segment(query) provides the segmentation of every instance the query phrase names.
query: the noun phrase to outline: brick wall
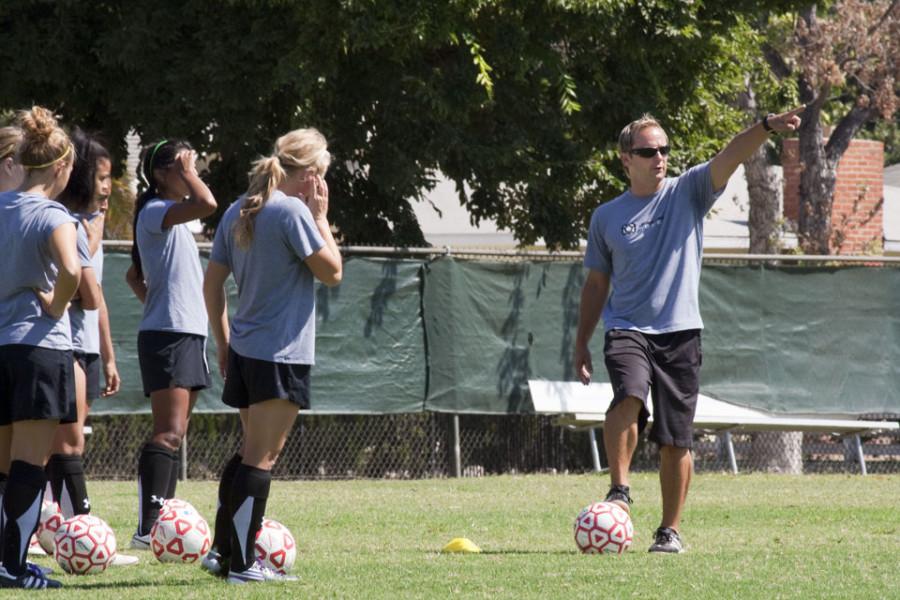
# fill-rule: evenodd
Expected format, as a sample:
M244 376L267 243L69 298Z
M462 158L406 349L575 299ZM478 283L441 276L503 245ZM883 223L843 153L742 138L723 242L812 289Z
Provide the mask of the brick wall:
M880 254L883 244L883 142L854 139L838 164L832 215L833 240L832 249L833 254L859 254L876 252ZM799 192L801 167L798 157L798 139L784 139L782 158L784 173L784 216L796 223L799 213Z

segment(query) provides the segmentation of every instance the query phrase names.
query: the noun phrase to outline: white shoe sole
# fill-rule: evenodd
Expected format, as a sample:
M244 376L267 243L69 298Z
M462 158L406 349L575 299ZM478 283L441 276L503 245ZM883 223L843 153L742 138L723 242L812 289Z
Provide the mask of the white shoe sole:
M137 556L120 554L116 553L113 557L112 561L110 562L109 566L131 566L139 563L141 561Z

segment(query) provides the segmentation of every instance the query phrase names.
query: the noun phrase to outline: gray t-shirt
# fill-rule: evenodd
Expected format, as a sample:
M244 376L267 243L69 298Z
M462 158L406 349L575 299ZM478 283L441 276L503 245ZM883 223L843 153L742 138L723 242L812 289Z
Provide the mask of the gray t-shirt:
M721 192L713 191L709 163L705 163L692 168L678 177L665 179L661 190L648 197L636 197L629 191L598 207L592 216L584 265L588 268L609 274L611 279L611 292L603 312L604 330L625 329L654 334L703 328L698 299L703 237L703 219Z
M311 213L303 201L276 190L255 217L253 240L246 251L237 246L233 231L240 213L241 198L232 204L225 213L217 230L210 259L228 267L234 275L238 290L238 305L231 322L230 347L241 356L278 363L299 364L314 364L315 346L315 278L303 261L326 244L319 233Z
M67 310L60 319L55 319L45 312L34 290L50 291L55 284L58 274L58 267L53 261L49 243L52 232L62 224L76 222L64 206L41 195L13 191L0 194L0 239L3 245L4 256L0 263L0 345L21 344L57 350L72 350L69 316Z
M137 224L136 235L147 292L142 320L139 326L139 331L163 331L185 333L206 336L208 323L202 291L202 270L197 245L187 225L182 223L164 229L162 225L167 211L177 202L156 198L148 201L140 212Z
M72 339L73 349L88 354L100 354L99 323L99 310L83 310L79 301L73 301L69 310L69 314L72 331ZM93 269L98 285L102 283L103 259L103 249L101 245L93 256L89 257L86 263L80 245L84 244L84 253L89 252L86 232L81 224L82 219L92 220L97 215L72 214L79 222L79 252L83 268L88 267Z

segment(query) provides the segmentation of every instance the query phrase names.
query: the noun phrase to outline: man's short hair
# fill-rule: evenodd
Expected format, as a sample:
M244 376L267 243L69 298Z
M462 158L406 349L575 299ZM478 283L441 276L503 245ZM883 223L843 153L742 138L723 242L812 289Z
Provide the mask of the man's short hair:
M627 154L633 147L633 141L636 134L642 130L651 127L657 127L665 133L665 131L656 119L648 113L644 113L639 119L633 121L623 128L618 139L618 146L621 154Z

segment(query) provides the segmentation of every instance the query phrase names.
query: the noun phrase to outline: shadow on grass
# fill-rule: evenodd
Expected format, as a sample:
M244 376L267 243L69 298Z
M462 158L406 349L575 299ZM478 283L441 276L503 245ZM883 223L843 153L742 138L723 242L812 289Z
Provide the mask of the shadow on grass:
M565 550L547 551L549 550L514 550L495 550L487 551L483 550L479 553L474 553L472 554L491 555L575 555L579 554L578 552ZM442 553L445 554L465 554L463 553Z
M101 582L65 584L62 589L83 590L87 590L96 589L100 590L108 588L122 589L131 588L135 589L148 587L153 588L158 588L161 582L155 581L110 581L108 582ZM186 580L179 581L165 580L165 587L180 586L195 586L198 582Z

